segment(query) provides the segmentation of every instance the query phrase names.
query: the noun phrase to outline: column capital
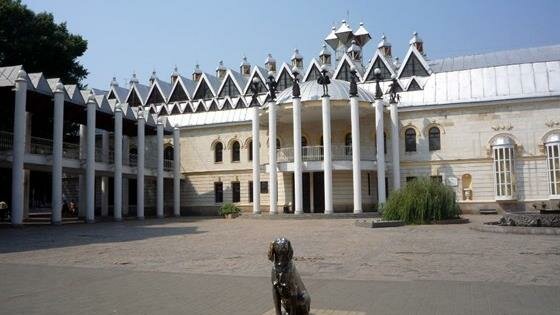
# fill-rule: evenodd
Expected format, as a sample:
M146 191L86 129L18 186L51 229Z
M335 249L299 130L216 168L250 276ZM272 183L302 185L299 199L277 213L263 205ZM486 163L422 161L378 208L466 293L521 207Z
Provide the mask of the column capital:
M88 104L96 104L96 100L94 95L92 93L88 96L87 103Z
M60 82L59 81L56 85L56 87L54 91L52 92L55 93L63 93L64 91L64 87L62 83Z
M16 82L23 81L25 81L26 83L27 79L26 81L27 73L25 72L26 71L22 69L20 70L19 70L16 78Z

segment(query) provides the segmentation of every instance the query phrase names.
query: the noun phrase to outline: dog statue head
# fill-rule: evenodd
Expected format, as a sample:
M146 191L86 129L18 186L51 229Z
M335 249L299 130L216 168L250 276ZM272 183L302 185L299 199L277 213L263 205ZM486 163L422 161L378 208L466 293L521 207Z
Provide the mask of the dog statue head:
M279 238L274 241L270 243L268 253L268 259L278 265L283 265L287 264L292 260L293 256L293 249L289 240L285 238Z

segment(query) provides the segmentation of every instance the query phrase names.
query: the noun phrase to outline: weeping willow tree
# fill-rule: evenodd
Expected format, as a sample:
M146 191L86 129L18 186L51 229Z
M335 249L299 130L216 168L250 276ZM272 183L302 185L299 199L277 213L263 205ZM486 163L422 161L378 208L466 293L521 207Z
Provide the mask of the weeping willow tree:
M429 223L435 220L441 220L457 218L459 214L459 208L455 199L455 194L453 190L439 181L424 177L409 181L405 187L392 193L389 198L383 210L383 218L389 220L401 220L409 224L424 224Z

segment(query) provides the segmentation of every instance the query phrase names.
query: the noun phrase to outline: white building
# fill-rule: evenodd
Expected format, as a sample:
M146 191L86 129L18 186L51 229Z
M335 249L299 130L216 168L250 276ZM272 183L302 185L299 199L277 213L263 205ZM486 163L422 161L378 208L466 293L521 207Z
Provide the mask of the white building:
M371 37L362 24L355 31L344 21L325 38L326 44L317 56L304 65L303 56L296 49L289 63L280 64L269 54L263 67L251 66L245 58L237 71L227 68L220 62L215 74L203 73L197 65L191 78L182 77L175 69L168 84L153 74L147 86L133 79L127 89L112 82L108 91L93 90L86 92L45 79L41 74L25 74L20 66L0 68L0 99L15 123L0 134L0 165L4 174L13 173L11 201L16 225L20 222L29 204L30 171L38 170L52 172L52 200L61 200L61 189L85 192L84 215L91 221L96 207L101 215L128 213L143 216L140 209L145 208L161 216L167 208L175 214L215 214L218 206L230 201L251 212L358 212L375 210L391 192L417 176L431 176L454 188L462 211L475 212L483 208L502 210L522 210L544 202L555 208L560 198L560 45L433 60L428 59L423 42L415 32L402 62L392 55L391 44L383 36L368 63L363 58L363 52ZM35 115L54 116L53 141L35 138L30 117ZM82 152L62 140L62 122L82 124ZM275 102L269 98L267 81L270 74L275 78L278 92ZM317 81L324 69L331 78L326 97ZM99 135L99 160L95 161L95 136L85 137L87 126ZM398 91L397 102L390 102L389 91L393 77ZM349 94L353 69L358 84L356 97ZM293 96L294 75L298 72L300 97ZM138 153L138 168L131 165L131 149ZM253 99L250 84L258 86L260 93ZM145 194L129 193L132 180L136 188ZM146 147L146 162L142 164L142 146ZM164 137L163 133L174 134L173 141ZM53 211L53 222L59 222L57 213Z

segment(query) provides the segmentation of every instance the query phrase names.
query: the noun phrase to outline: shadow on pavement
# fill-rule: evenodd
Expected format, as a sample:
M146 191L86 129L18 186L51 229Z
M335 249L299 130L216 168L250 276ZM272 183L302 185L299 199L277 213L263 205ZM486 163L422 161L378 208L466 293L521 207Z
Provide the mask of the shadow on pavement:
M174 220L160 219L148 220L142 221L104 222L93 224L69 224L60 226L42 225L37 225L21 228L0 229L0 253L7 253L31 251L45 249L95 244L136 241L158 237L186 235L205 233L205 231L199 231L196 226L168 226L174 223L194 221L178 219Z

